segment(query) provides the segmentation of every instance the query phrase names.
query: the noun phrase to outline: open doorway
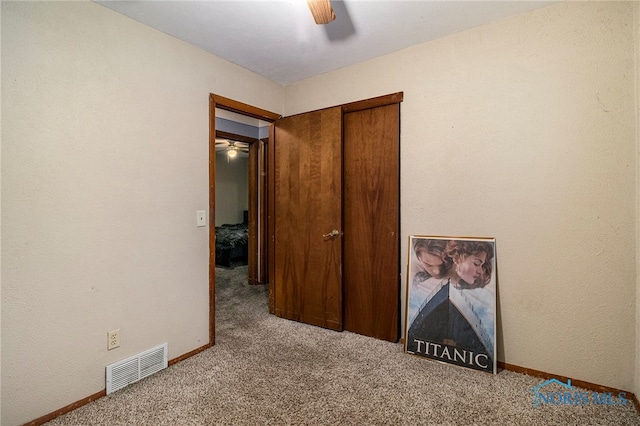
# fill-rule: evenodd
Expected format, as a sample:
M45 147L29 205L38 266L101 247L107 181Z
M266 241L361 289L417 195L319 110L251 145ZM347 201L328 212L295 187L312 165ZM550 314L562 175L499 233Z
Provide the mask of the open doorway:
M256 268L254 255L249 256L249 241L255 242L258 238L260 222L255 220L250 230L250 206L255 209L255 202L250 202L250 198L260 197L254 188L249 186L250 181L255 186L256 171L249 169L256 166L254 161L250 161L250 151L255 151L254 144L259 143L259 133L258 120L216 108L215 165L216 172L215 187L215 216L213 222L215 226L215 264L217 268L234 268L248 265L251 259L251 270ZM251 284L258 284L255 272L251 277ZM256 244L252 244L251 250L256 252ZM256 212L252 212L252 218L256 216ZM259 252L257 258L261 257Z
M268 255L266 236L267 230L266 162L269 136L269 124L279 117L279 115L212 94L210 98L210 195L210 272L209 277L210 319L210 344L215 344L215 295L216 269L221 267L232 268L240 266L247 270L247 280L250 284L263 285L268 283L267 259Z

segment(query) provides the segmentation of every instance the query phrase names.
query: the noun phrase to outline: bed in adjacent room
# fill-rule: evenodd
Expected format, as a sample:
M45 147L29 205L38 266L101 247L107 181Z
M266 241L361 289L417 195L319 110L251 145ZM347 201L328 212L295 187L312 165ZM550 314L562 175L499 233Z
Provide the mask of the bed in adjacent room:
M231 267L248 264L248 223L240 223L238 224L224 224L215 228L216 238L216 266Z

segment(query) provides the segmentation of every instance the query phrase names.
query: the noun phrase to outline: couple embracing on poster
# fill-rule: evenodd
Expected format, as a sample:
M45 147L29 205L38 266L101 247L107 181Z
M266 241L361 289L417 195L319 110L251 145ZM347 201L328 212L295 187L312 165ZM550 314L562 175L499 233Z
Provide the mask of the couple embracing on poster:
M410 353L471 368L495 373L496 367L495 344L495 297L496 293L495 264L495 240L488 238L475 239L467 238L429 237L411 236L410 243L409 273L407 291L407 304L405 350Z

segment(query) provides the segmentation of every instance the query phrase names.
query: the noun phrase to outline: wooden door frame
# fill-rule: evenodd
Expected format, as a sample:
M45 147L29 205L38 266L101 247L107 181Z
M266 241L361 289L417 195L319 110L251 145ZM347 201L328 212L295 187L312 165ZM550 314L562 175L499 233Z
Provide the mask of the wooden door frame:
M281 117L278 114L211 93L209 96L209 330L209 346L215 345L215 221L215 179L216 173L215 166L216 162L215 143L216 133L215 118L215 110L217 108L262 120L268 122L272 122Z

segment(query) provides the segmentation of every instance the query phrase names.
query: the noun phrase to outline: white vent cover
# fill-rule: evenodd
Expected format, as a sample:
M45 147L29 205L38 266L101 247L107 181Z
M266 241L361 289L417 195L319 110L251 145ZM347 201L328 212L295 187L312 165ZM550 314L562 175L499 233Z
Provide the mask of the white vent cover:
M109 394L139 380L168 367L168 345L165 343L161 345L107 366L106 369L106 393Z

